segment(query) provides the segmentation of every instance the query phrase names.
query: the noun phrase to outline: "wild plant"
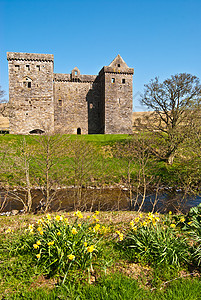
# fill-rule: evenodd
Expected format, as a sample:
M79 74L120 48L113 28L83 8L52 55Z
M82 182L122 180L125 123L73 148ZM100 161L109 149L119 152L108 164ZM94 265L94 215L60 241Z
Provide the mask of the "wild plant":
M81 211L74 212L74 217L70 220L62 215L57 215L53 217L48 213L45 218L40 219L37 224L30 224L26 230L26 235L23 236L17 248L22 253L20 254L30 252L36 265L42 269L43 273L50 276L57 275L62 276L64 283L69 272L85 273L85 271L88 271L89 277L91 272L93 272L93 262L99 251L99 243L103 235L106 231L106 228L98 223L97 212L91 217L84 219Z
M187 242L186 237L177 231L175 223L170 223L167 225L160 219L159 215L154 215L150 212L145 218L141 215L130 222L130 227L125 234L125 238L119 235L119 246L124 250L128 258L132 260L137 260L144 263L149 263L155 265L168 265L179 266L183 263L188 262L189 258L189 248ZM170 220L169 216L166 221Z

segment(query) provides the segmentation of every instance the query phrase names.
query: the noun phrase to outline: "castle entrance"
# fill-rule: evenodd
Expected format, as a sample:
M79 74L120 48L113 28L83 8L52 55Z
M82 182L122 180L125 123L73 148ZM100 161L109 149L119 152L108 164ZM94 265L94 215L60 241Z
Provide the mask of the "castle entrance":
M77 128L77 135L81 135L81 128Z

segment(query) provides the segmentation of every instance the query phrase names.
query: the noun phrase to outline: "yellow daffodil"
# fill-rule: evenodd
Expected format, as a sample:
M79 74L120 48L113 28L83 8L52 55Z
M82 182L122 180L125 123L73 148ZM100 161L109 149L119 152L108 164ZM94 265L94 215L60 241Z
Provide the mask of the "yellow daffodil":
M29 224L28 228L29 230L33 230L34 229L34 225L33 224Z
M119 234L119 240L122 241L123 239L123 233Z
M48 220L51 220L51 218L50 214L47 214L46 217Z
M96 224L94 228L94 231L97 232L98 232L100 228L100 224Z
M172 211L169 211L169 215L172 215Z
M76 257L72 254L68 255L67 256L69 260L72 260Z
M87 248L87 252L92 253L95 249L94 245L89 246Z
M88 214L87 219L90 219L90 216Z
M99 211L95 211L94 215L95 213L95 215L99 215L100 212Z
M58 230L57 235L60 236L61 234L60 230L59 232Z
M52 242L48 242L47 245L49 246L54 245L54 241L50 241Z
M87 247L87 242L84 242L84 246Z
M130 221L130 226L133 227L134 225L134 221L132 221L134 220Z
M39 239L36 243L37 245L41 245L41 243Z
M12 232L11 228L9 228L5 231L6 235L7 233L11 233Z
M63 219L63 217L59 215L58 214L55 218L56 221L62 221Z
M38 249L39 247L39 245L35 244L33 244L34 249Z
M41 255L40 254L36 254L37 259L40 259Z
M186 224L191 225L192 223L192 221L190 221Z
M170 226L171 228L175 228L176 226L176 225L172 223Z
M73 233L71 234L75 234L74 235L78 233L78 232L75 227L73 227L71 232Z
M78 227L81 227L81 224L79 222Z
M37 229L37 231L40 231L38 232L42 231L42 227L39 226Z
M83 218L83 216L81 212L82 211L76 211L74 214L74 216L78 217L79 219Z
M180 222L183 222L181 223L185 222L185 218L183 216L180 220Z

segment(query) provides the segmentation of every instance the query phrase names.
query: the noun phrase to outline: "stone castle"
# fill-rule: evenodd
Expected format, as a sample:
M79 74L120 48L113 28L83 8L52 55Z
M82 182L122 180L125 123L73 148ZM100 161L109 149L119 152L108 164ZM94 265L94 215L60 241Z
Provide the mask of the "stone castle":
M100 71L98 75L82 75L77 67L72 70L70 74L60 74L54 73L54 56L50 54L43 54L21 53L7 52L9 75L9 132L13 134L21 134L42 133L47 131L71 134L127 134L132 133L132 98L134 68L129 68L119 54L108 66L104 66Z

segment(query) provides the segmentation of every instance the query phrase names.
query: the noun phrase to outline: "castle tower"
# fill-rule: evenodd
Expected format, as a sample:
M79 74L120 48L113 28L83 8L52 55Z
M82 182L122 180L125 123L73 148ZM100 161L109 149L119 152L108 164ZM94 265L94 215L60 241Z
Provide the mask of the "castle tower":
M54 114L53 91L53 71L54 57L50 54L41 54L19 53L8 52L7 55L9 74L9 96L10 116L9 120L10 124L10 133L15 134L24 134L44 132L54 132Z
M132 98L133 80L134 68L129 68L120 55L118 55L111 63L110 65L105 67L100 71L100 75L104 76L104 97L103 101L104 113L104 134L127 134L132 133L132 104L133 96Z

